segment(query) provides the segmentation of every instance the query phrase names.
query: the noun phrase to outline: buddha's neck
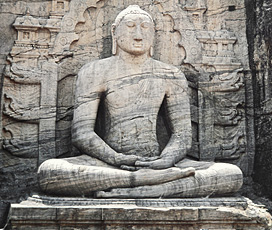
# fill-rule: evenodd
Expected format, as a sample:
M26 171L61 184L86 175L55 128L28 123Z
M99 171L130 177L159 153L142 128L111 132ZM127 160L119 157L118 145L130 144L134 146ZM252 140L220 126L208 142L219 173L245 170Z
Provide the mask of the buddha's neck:
M139 67L143 65L149 58L148 52L145 53L141 55L135 55L125 52L122 50L121 49L118 53L119 58L121 58L125 64L136 67L138 66Z

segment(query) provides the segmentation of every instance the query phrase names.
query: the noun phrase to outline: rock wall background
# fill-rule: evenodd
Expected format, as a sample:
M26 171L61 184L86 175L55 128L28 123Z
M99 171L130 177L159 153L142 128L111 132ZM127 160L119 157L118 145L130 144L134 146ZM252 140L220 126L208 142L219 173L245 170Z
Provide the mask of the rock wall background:
M271 200L272 179L271 175L272 169L272 111L272 61L272 42L271 38L272 34L272 2L268 0L259 0L253 2L249 1L247 2L248 12L248 33L250 57L250 62L253 78L255 122L256 147L255 164L253 178L262 185L262 190Z
M246 177L253 175L255 180L271 190L267 182L271 179L271 129L271 81L270 77L271 57L271 29L270 25L272 4L267 0L246 1L236 0L175 0L145 1L137 0L129 1L121 0L81 1L77 0L49 1L27 0L29 1L0 1L0 64L1 84L1 128L0 179L0 200L16 202L33 192L37 192L36 174L37 166L47 158L69 156L79 153L70 145L70 127L73 109L73 94L75 75L83 64L95 59L111 56L111 43L110 26L118 13L130 4L138 4L153 15L156 25L155 58L177 66L185 72L191 88L192 122L194 129L194 145L191 152L192 157L204 160L213 160L234 163L241 167ZM163 131L158 133L163 142L168 138Z
M23 197L33 188L36 189L36 177L35 172L37 165L36 160L30 159L24 159L18 158L6 152L0 154L0 194L1 200L8 201L15 201ZM27 12L27 9L31 9L32 16L40 16L44 17L48 15L47 11L50 6L50 1L0 1L0 16L1 20L0 33L0 63L1 85L1 92L2 92L4 77L3 73L8 62L7 58L17 37L17 32L13 26L12 26L16 18L23 15ZM3 138L1 138L1 147L3 144ZM1 99L1 106L2 102L2 96Z

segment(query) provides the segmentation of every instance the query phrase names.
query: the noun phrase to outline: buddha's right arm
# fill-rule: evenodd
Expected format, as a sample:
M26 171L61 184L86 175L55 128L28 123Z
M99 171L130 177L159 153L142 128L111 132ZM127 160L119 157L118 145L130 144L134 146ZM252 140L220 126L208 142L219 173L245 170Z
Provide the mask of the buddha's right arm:
M72 127L72 139L73 145L79 149L83 153L99 159L109 164L117 166L124 165L134 165L135 161L137 160L137 156L133 155L125 155L121 153L118 153L108 145L95 133L94 129L101 95L104 90L102 82L99 78L89 77L93 73L88 70L90 68L84 68L79 72L77 81L76 86L75 101L73 122Z
M84 122L76 122L78 123L74 123L73 131L72 135L73 145L79 149L82 153L86 154L101 160L109 164L117 166L126 165L134 165L135 161L138 159L137 156L133 155L126 155L119 153L115 151L102 140L95 132L90 129L86 129L91 126L89 126Z

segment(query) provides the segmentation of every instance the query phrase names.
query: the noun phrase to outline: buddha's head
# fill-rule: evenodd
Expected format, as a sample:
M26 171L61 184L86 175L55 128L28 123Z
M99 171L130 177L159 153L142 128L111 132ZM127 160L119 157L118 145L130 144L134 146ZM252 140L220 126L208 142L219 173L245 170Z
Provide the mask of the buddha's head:
M120 51L119 49L123 50L123 51L133 55L138 56L148 53L152 57L152 46L154 38L155 31L154 27L154 23L151 16L147 12L143 10L137 5L131 5L119 13L115 20L114 24L112 26L112 30L113 46L112 51L113 55L117 55Z

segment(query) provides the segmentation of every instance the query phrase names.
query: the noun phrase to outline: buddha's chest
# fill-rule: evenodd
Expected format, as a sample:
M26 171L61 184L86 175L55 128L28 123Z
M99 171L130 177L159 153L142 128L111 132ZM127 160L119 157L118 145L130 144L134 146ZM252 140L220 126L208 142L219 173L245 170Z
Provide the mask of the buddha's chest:
M133 111L153 110L154 109L156 110L160 108L162 102L165 95L165 81L159 77L157 78L154 76L137 76L133 77L126 77L112 81L107 82L107 89L105 97L105 103L110 111L115 112L125 110L126 112Z

